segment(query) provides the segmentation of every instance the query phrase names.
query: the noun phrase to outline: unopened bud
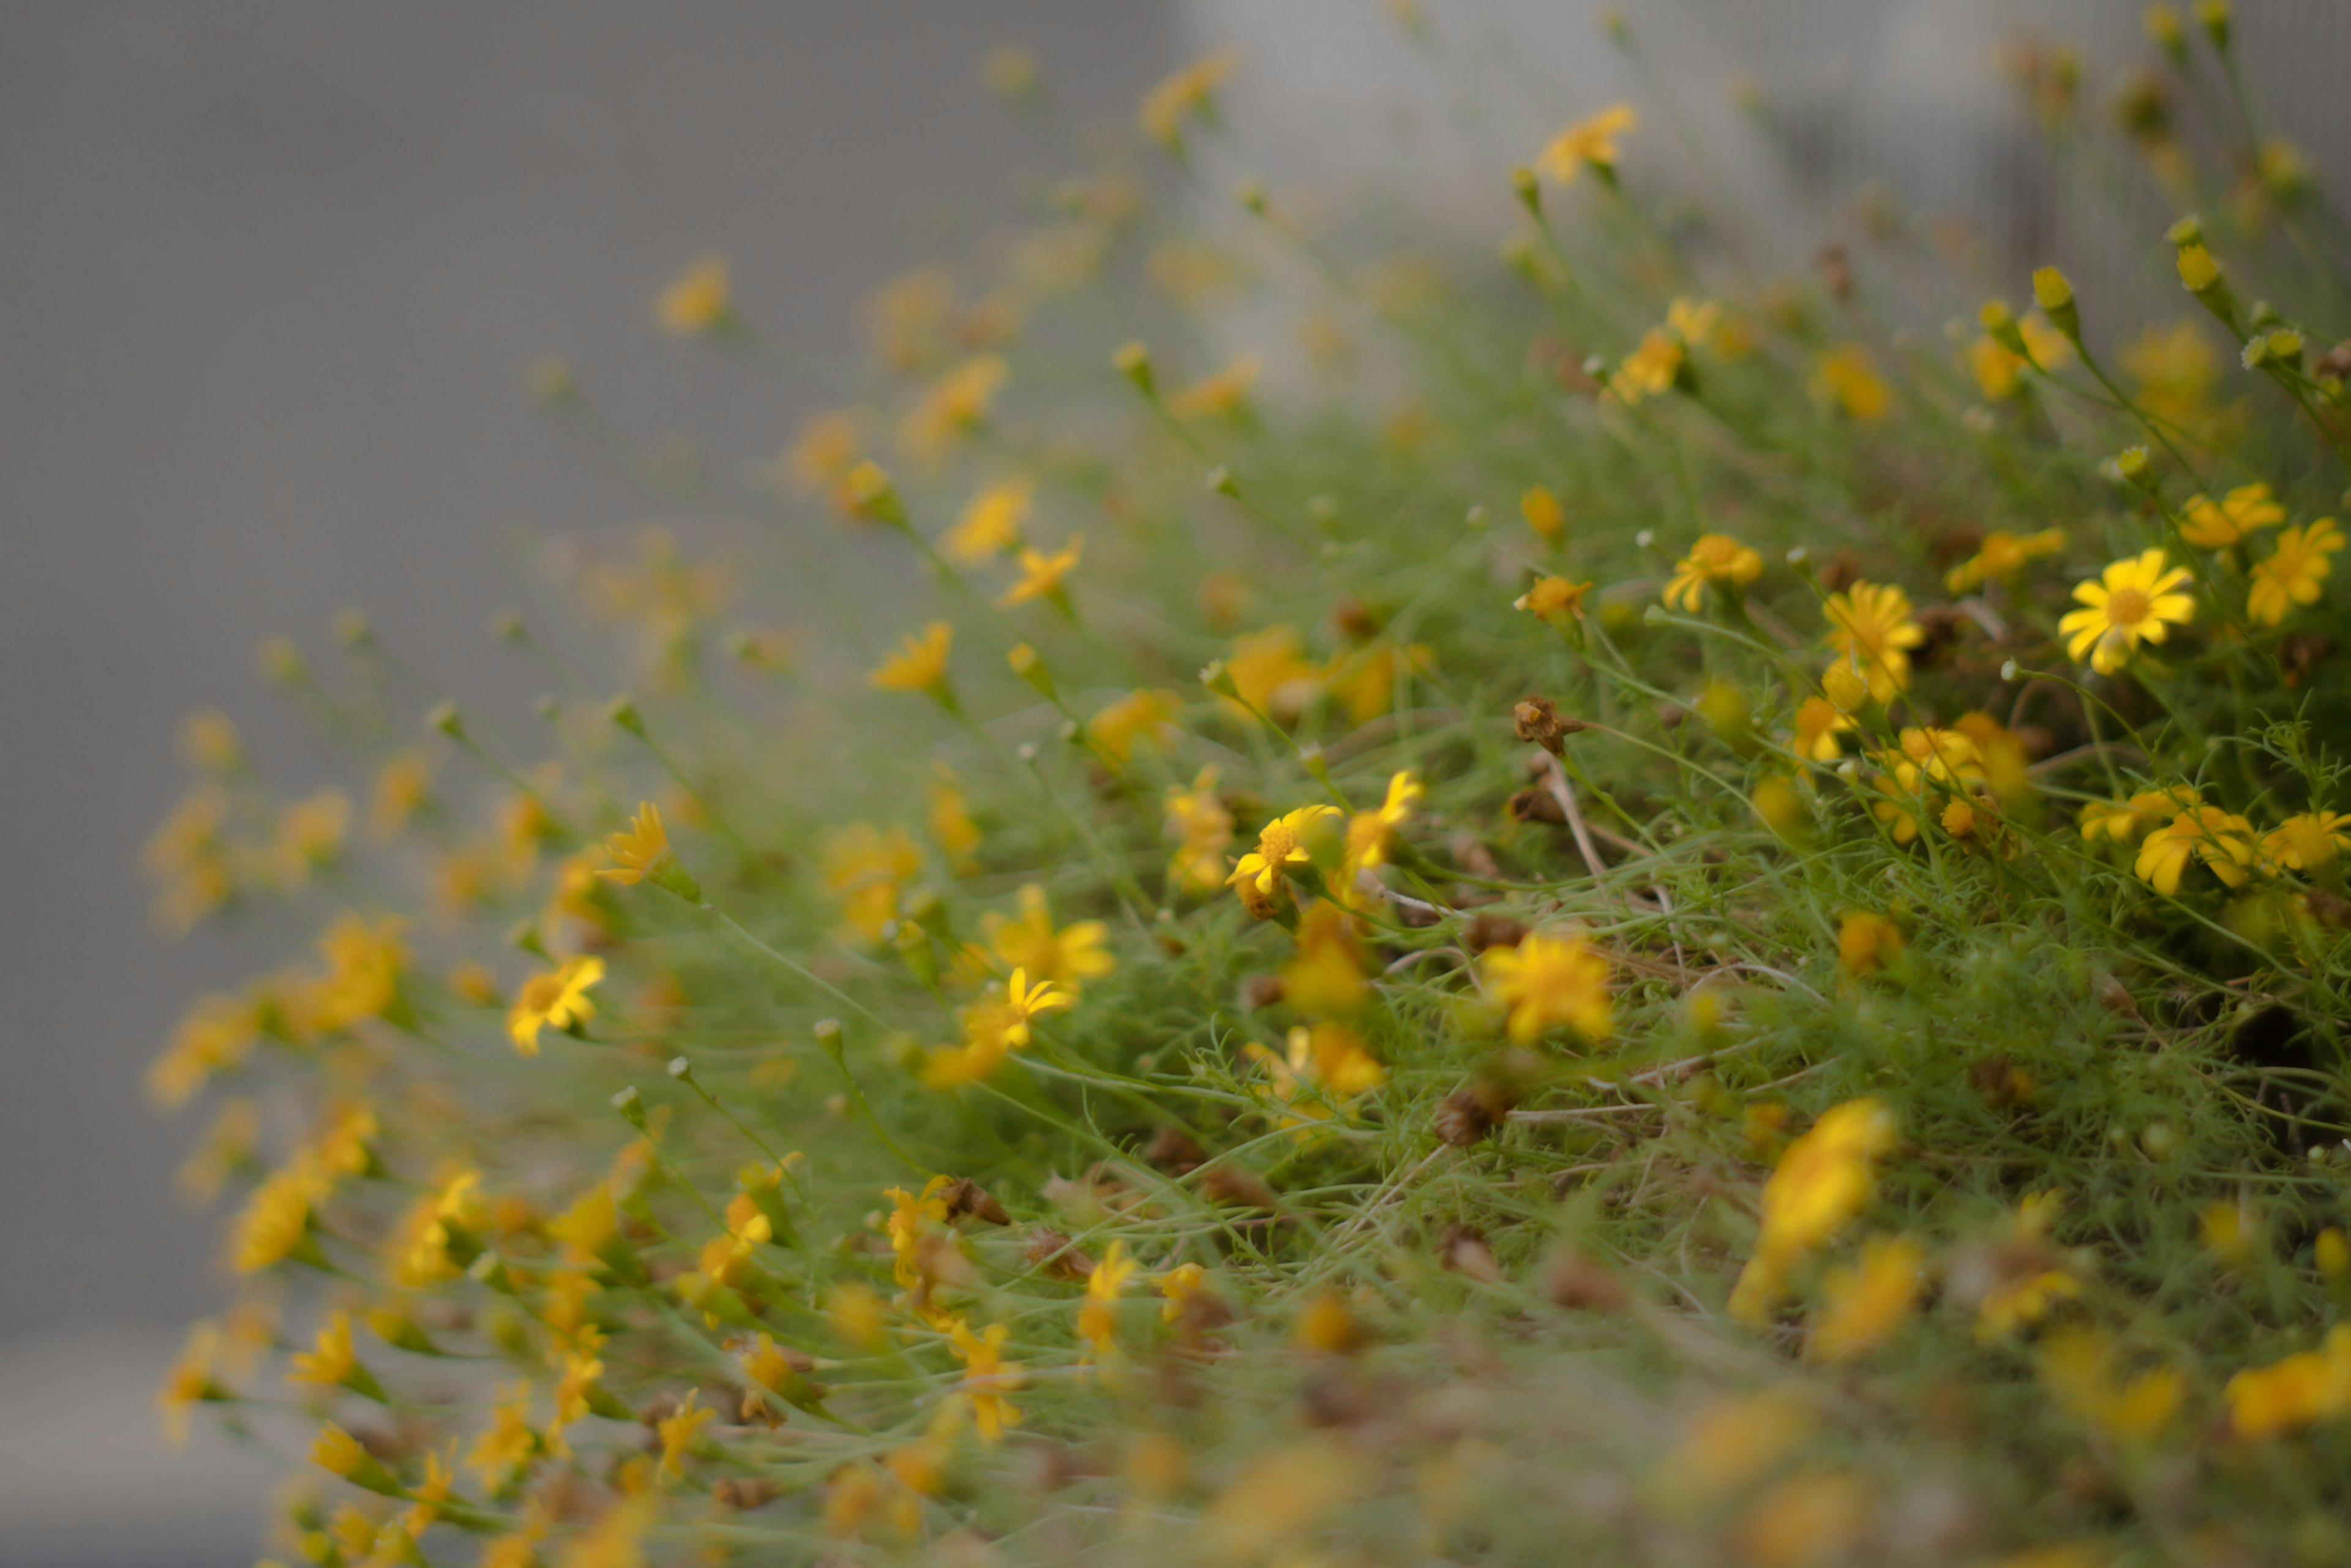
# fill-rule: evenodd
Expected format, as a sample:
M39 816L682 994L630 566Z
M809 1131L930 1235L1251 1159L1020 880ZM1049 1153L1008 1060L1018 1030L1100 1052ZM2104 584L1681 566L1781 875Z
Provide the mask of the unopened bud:
M1054 699L1056 689L1050 669L1032 646L1024 643L1017 644L1008 653L1007 661L1011 671L1049 701Z
M455 738L464 738L465 728L459 710L454 702L445 700L431 707L423 716L423 726L428 731L441 733Z
M2080 335L2078 311L2070 280L2056 267L2043 267L2034 272L2032 281L2035 301L2057 329L2070 340L2078 342Z
M2149 39L2177 62L2184 59L2185 37L2182 20L2176 7L2167 3L2148 5L2143 16L2144 27Z
M369 617L363 610L353 607L338 612L332 622L332 631L339 643L347 648L357 649L370 645L373 641L371 626Z
M1206 487L1211 492L1229 497L1238 495L1238 486L1227 466L1218 465L1208 471L1205 476Z
M1244 182L1237 192L1237 201L1243 209L1256 215L1265 216L1269 204L1268 193L1261 183L1255 181Z
M1224 661L1214 661L1201 670L1199 679L1211 690L1223 696L1238 699L1238 687Z
M1520 204L1532 214L1540 215L1541 205L1540 185L1532 171L1524 165L1512 168L1510 176L1512 189Z
M693 1069L691 1061L687 1056L681 1054L672 1059L667 1065L667 1071L674 1080L691 1083L693 1080Z
M2012 310L2005 299L1988 300L1980 309L1979 319L1985 332L2010 353L2030 361L2032 358Z
M641 737L645 733L641 715L630 695L623 694L613 697L606 706L606 716L612 725Z
M641 1132L647 1131L647 1119L640 1093L635 1086L630 1085L614 1094L611 1102L614 1109Z
M902 528L908 526L904 507L891 474L875 463L866 459L852 468L843 482L842 495L852 516Z
M2229 0L2196 0L2193 11L2195 18L2217 52L2226 53L2231 45L2231 6Z
M1147 346L1139 340L1130 340L1116 350L1112 358L1113 366L1148 397L1155 394L1155 383L1152 359Z

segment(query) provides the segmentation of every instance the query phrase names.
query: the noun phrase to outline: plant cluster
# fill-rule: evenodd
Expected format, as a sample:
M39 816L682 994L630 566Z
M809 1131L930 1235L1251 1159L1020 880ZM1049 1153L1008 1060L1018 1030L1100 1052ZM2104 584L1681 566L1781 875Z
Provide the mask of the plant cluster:
M1147 96L1136 141L1045 192L1017 237L876 296L872 377L744 489L712 481L674 444L638 455L684 528L568 556L579 606L633 663L627 696L583 679L517 615L498 634L555 688L526 738L434 692L353 618L331 670L273 642L269 674L373 769L367 800L271 788L218 714L189 725L197 784L153 843L162 916L319 932L307 956L195 1005L152 1072L160 1101L213 1104L186 1185L232 1200L237 1305L196 1328L161 1402L292 1450L281 1561L569 1565L832 1560L2079 1565L2351 1561L2351 1141L2345 620L2331 576L2351 434L2344 235L2294 150L2256 135L2223 3L2148 13L2160 68L2130 77L2114 131L2183 217L2157 253L2183 287L2176 318L2132 327L2050 267L1939 342L1879 324L1866 249L1757 283L1726 236L1619 170L1644 121L1617 104L1532 150L1499 268L1360 256L1290 197L1247 186L1233 228L1186 215L1229 55L1189 66ZM757 354L756 316L714 256L660 295L659 325L715 352ZM2019 73L2064 147L2102 149L2069 56ZM1223 357L1240 301L1314 289L1288 337ZM538 372L549 409L625 451L570 369ZM1017 105L1044 99L1033 61L1007 51L987 75Z

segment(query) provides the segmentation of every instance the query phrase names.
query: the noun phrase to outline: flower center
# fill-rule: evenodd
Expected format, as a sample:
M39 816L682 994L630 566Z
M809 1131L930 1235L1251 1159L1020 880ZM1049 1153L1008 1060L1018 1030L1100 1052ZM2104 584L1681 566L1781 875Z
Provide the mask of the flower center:
M2125 588L2112 591L2105 605L2108 621L2118 627L2134 626L2147 620L2150 614L2151 603L2149 597L2145 591L2136 588Z

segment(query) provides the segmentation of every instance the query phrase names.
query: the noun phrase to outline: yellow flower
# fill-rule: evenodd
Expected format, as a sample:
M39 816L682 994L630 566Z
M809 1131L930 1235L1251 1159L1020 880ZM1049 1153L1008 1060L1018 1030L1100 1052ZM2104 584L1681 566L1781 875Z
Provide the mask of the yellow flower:
M209 996L198 1000L176 1027L169 1044L150 1067L146 1081L149 1096L161 1107L174 1110L184 1104L216 1073L241 1063L262 1035L260 1010L250 1000L228 996Z
M173 1448L185 1446L191 1408L197 1403L226 1400L232 1396L217 1377L216 1367L223 1340L217 1324L210 1320L200 1320L191 1327L181 1355L168 1372L154 1398L165 1439Z
M1056 931L1044 889L1039 883L1022 885L1017 896L1020 914L1011 920L991 911L983 916L982 931L999 961L1037 976L1040 981L1071 985L1112 972L1115 960L1102 947L1107 928L1101 921L1079 921Z
M1979 1301L1975 1333L1979 1343L1989 1343L2042 1322L2061 1302L2079 1298L2080 1282L2064 1270L2053 1269L2022 1273L1996 1286Z
M304 886L314 870L337 859L345 844L351 810L350 800L340 791L328 788L303 800L289 803L277 819L269 852L278 886L290 890Z
M1811 388L1815 400L1840 408L1847 417L1863 423L1879 422L1892 413L1893 390L1879 372L1868 350L1860 344L1844 344L1820 357Z
M695 260L657 295L653 308L656 323L670 335L686 337L711 332L731 322L731 280L727 259L713 252Z
M986 426L995 401L1010 374L1004 360L993 354L975 356L939 379L918 401L899 426L899 439L910 456L921 464L934 463L946 455L958 440Z
M1301 636L1292 626L1282 624L1236 638L1225 665L1241 702L1278 721L1295 716L1321 685L1321 670L1304 658Z
M1534 531L1547 541L1557 541L1565 531L1565 512L1556 495L1545 486L1536 486L1526 490L1520 498L1520 516Z
M1831 627L1826 639L1834 649L1858 666L1872 695L1886 703L1910 685L1909 650L1925 642L1925 631L1912 619L1912 603L1900 587L1856 580L1846 592L1831 595L1823 608Z
M232 1230L231 1260L239 1272L257 1272L294 1255L308 1243L310 1212L314 1204L324 1199L332 1185L309 1158L299 1155L265 1179L254 1189Z
M2166 327L2151 324L2120 351L2120 363L2135 381L2134 397L2142 410L2160 421L2192 428L2202 422L2208 411L2208 399L2220 373L2219 359L2201 323L2185 317Z
M2198 494L2187 502L2179 532L2184 542L2204 549L2221 549L2248 539L2254 531L2281 523L2285 516L2283 507L2274 501L2268 484L2258 482L2236 487L2218 503L2207 495Z
M1138 1271L1138 1265L1125 1255L1123 1242L1113 1239L1089 1276L1086 1295L1078 1316L1078 1330L1094 1355L1103 1355L1114 1350L1115 1308L1125 1281Z
M2015 396L2025 361L1988 335L1980 335L1970 341L1964 351L1965 362L1985 400L2002 402Z
M1174 1323L1182 1317L1187 1301L1206 1292L1206 1271L1199 1263L1186 1262L1156 1278L1155 1284L1163 1296L1162 1316L1164 1322Z
M2222 270L2205 246L2199 243L2180 246L2176 255L2176 267L2182 284L2191 292L2201 295L2219 282Z
M1892 1113L1875 1099L1864 1098L1842 1103L1823 1114L1812 1129L1787 1146L1761 1193L1762 1222L1755 1251L1742 1271L1729 1302L1732 1314L1758 1322L1783 1291L1793 1268L1861 1211L1873 1190L1876 1159L1893 1146L1898 1131Z
M432 775L429 761L420 751L408 750L399 753L378 771L371 794L369 813L371 831L379 839L390 839L398 833L430 797Z
M1270 918L1276 906L1286 866L1310 864L1312 858L1306 842L1327 821L1333 821L1341 815L1334 807L1311 804L1272 820L1261 830L1257 849L1243 855L1225 882L1235 888L1246 906L1259 918Z
M2175 894L2190 855L2202 860L2225 884L2232 888L2243 884L2255 858L2252 828L2245 818L2212 806L2200 806L2178 813L2170 823L2150 833L2139 850L2133 873L2166 896Z
M949 1177L935 1175L917 1195L898 1187L885 1189L883 1196L893 1200L893 1210L886 1218L886 1228L895 1256L894 1277L900 1285L912 1287L920 1280L920 1253L930 1227L945 1224L947 1218L945 1200L936 1195L947 1185Z
M1583 602L1593 586L1591 581L1577 583L1558 576L1546 576L1537 580L1527 591L1513 601L1513 608L1537 616L1555 625L1564 625L1570 619L1580 620L1583 614Z
M567 960L558 969L532 976L524 981L508 1017L509 1035L520 1053L528 1057L538 1054L538 1035L544 1027L563 1030L594 1017L595 1008L586 993L603 979L606 967L601 957L582 955Z
M782 475L797 488L810 493L832 490L865 455L864 433L859 414L846 409L818 412L802 423L781 459Z
M2242 1370L2232 1375L2223 1389L2232 1428L2239 1437L2256 1439L2351 1415L2351 1325L2338 1325L2332 1329L2319 1350L2301 1352L2267 1366Z
M1665 604L1694 614L1701 609L1706 588L1712 583L1741 588L1760 578L1763 564L1760 553L1725 534L1706 534L1697 539L1677 567L1662 595Z
M1167 833L1181 842L1170 862L1169 875L1176 883L1196 893L1209 893L1226 883L1225 852L1233 832L1233 818L1215 791L1218 774L1214 765L1203 768L1188 788L1169 786L1164 798Z
M1219 370L1175 392L1167 402L1168 410L1180 419L1236 416L1248 412L1249 394L1262 373L1262 363L1256 355L1243 353Z
M1142 99L1138 109L1138 122L1144 136L1172 150L1179 146L1184 120L1195 117L1207 118L1213 110L1213 92L1240 63L1238 51L1228 49L1214 53L1176 70L1154 86Z
M1864 911L1851 911L1843 915L1838 935L1839 962L1847 974L1857 977L1879 971L1899 956L1906 944L1898 927L1882 915Z
M1508 1032L1517 1044L1531 1044L1553 1027L1566 1025L1588 1043L1607 1040L1612 1029L1607 960L1576 936L1557 936L1539 932L1527 935L1514 946L1492 946L1482 956L1485 976L1494 997L1508 1009Z
M1001 1348L1009 1332L1004 1323L990 1324L984 1336L976 1336L964 1320L956 1319L950 1331L951 1346L967 1365L960 1392L970 1400L977 1428L985 1440L992 1444L1000 1440L1005 1427L1019 1424L1022 1414L1003 1395L1021 1385L1024 1375L1019 1364L1001 1360Z
M2182 810L2193 809L2199 803L2196 790L2183 784L2163 791L2141 791L2124 802L2090 802L2081 810L2081 835L2086 842L2104 837L2119 843L2135 842L2144 834Z
M381 1398L381 1391L372 1376L357 1358L353 1345L351 1318L347 1311L337 1309L320 1329L312 1351L292 1356L287 1381L324 1387L346 1386L366 1396Z
M2012 582L2023 567L2034 559L2056 553L2064 547L2065 539L2062 529L2051 528L2022 536L2000 528L1986 534L1976 554L1947 573L1946 589L1954 593L1967 592L1989 581Z
M1311 1078L1342 1099L1352 1099L1385 1082L1386 1071L1360 1034L1342 1024L1322 1021L1312 1026L1293 1026L1287 1038L1287 1064L1293 1074Z
M935 694L946 690L946 676L954 628L946 622L929 622L919 635L906 636L899 650L884 659L870 676L871 685L880 689Z
M1031 1037L1031 1020L1043 1012L1071 1006L1075 998L1072 991L1042 978L1033 986L1028 986L1026 970L1016 967L1008 979L1003 1039L1013 1048L1028 1044Z
M998 600L999 608L1008 608L1040 598L1047 598L1066 608L1062 581L1079 562L1083 538L1073 534L1061 549L1049 556L1024 545L1017 554L1022 575Z
M2321 585L2331 573L2331 555L2344 548L2345 538L2334 518L2322 518L2303 528L2289 528L2281 533L2273 552L2252 568L2247 613L2260 623L2274 626L2283 622L2294 604L2315 604L2321 596Z
M1133 691L1097 712L1087 723L1087 735L1109 756L1121 763L1129 759L1136 745L1144 740L1163 741L1174 734L1173 722L1181 704L1176 693L1162 689Z
M452 1276L480 1249L471 1232L486 1218L479 1193L480 1173L466 1166L450 1173L438 1187L425 1191L410 1207L393 1229L386 1246L396 1281L403 1287L420 1288Z
M516 1471L527 1465L541 1450L540 1439L528 1420L532 1385L520 1380L505 1390L494 1410L490 1427L482 1433L468 1454L466 1464L481 1475L484 1485L495 1491Z
M1865 1355L1886 1343L1909 1316L1921 1283L1925 1249L1906 1237L1871 1241L1856 1267L1831 1270L1822 1280L1823 1304L1813 1319L1805 1347L1806 1356L1817 1361L1842 1361Z
M2185 1382L2178 1371L2167 1367L2151 1369L2126 1381L2116 1375L2116 1348L2109 1337L2096 1329L2075 1327L2051 1331L2040 1347L2040 1374L2061 1405L2073 1415L2120 1442L2144 1442L2158 1437L2171 1424L2185 1398Z
M2068 655L2078 662L2087 654L2095 672L2110 675L2120 669L2140 642L2159 643L2166 640L2170 623L2185 624L2194 617L2195 604L2189 595L2175 591L2190 575L2185 568L2167 568L2166 552L2159 547L2109 564L2098 581L2085 581L2074 587L2074 597L2084 607L2064 614L2059 623L2060 633L2067 638Z
M699 1428L715 1418L716 1412L699 1405L700 1390L690 1391L674 1413L661 1419L656 1426L662 1447L661 1471L667 1476L683 1476L683 1458Z
M2282 868L2307 873L2332 864L2343 852L2351 851L2351 816L2321 810L2289 817L2262 841L2261 858L2269 869Z
M883 832L868 823L857 822L829 834L820 851L820 861L827 887L842 900L844 919L851 929L868 941L877 940L897 914L902 885L922 867L922 856L907 832L897 827Z
M1663 328L1653 328L1645 335L1641 343L1621 361L1618 371L1609 378L1608 392L1629 407L1650 396L1661 396L1672 389L1680 378L1686 363L1686 351L1681 341Z
M1842 747L1836 736L1854 727L1854 721L1824 696L1807 697L1798 707L1794 721L1793 749L1807 760L1834 763L1842 755Z
M1397 771L1389 779L1383 803L1376 810L1357 813L1349 821L1345 840L1345 874L1343 879L1352 892L1355 873L1387 862L1389 848L1395 831L1412 814L1413 808L1426 791L1408 771Z
M1541 172L1560 183L1572 183L1587 164L1612 172L1619 158L1618 138L1637 129L1638 116L1631 104L1618 102L1566 127L1541 151L1535 162Z
M596 870L597 876L624 885L635 884L651 875L664 859L672 853L657 804L650 800L642 801L629 829L608 836L606 848L617 864Z
M972 565L1016 548L1021 542L1023 528L1033 505L1033 486L1024 479L1014 479L995 485L978 493L966 507L955 526L941 538L941 549L949 558L964 565Z

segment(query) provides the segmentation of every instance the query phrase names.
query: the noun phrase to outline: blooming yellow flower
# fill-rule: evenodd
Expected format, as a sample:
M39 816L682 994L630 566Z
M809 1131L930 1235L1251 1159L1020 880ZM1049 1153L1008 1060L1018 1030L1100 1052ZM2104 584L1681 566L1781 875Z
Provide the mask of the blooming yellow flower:
M2141 791L2126 801L2092 802L2082 807L2080 833L2085 841L2094 841L2102 837L2119 843L2130 843L2184 810L2193 810L2199 803L2196 790L2182 784L2162 791Z
M2186 503L2180 531L2183 541L2199 548L2217 549L2241 543L2258 530L2283 522L2285 509L2273 499L2269 484L2258 482L2234 487L2220 502L2199 493Z
M1646 397L1661 396L1671 390L1680 378L1687 359L1682 341L1664 328L1651 328L1638 346L1622 361L1616 371L1609 378L1608 392L1625 405L1636 404Z
M1079 921L1056 930L1045 892L1040 884L1028 883L1017 894L1019 915L1010 920L991 911L982 917L982 930L998 957L1008 966L1036 975L1040 981L1070 985L1112 972L1115 960L1102 947L1107 928L1101 921Z
M714 252L695 260L657 295L653 308L654 319L663 330L674 336L686 337L711 332L731 322L731 278L727 259Z
M1629 103L1618 102L1566 127L1539 154L1535 163L1541 172L1561 184L1572 183L1586 165L1613 172L1620 155L1618 138L1638 129L1638 114Z
M1221 368L1172 394L1167 402L1168 411L1179 418L1187 420L1215 417L1233 417L1248 413L1249 394L1263 372L1262 361L1255 355L1243 353Z
M1740 589L1760 578L1763 564L1760 553L1725 534L1706 534L1698 538L1678 563L1662 595L1665 604L1696 614L1702 607L1705 591L1709 584L1725 584Z
M198 1403L225 1400L232 1396L216 1374L223 1339L218 1325L211 1320L200 1320L191 1327L181 1355L171 1367L154 1398L166 1442L174 1448L185 1446L192 1407Z
M1823 609L1831 627L1826 639L1834 650L1856 664L1871 693L1879 702L1887 702L1910 685L1909 650L1925 642L1925 632L1912 618L1912 603L1900 587L1855 580L1846 592L1830 595Z
M1848 343L1822 355L1816 366L1812 389L1815 400L1841 410L1849 419L1865 423L1882 421L1893 412L1893 391L1877 369L1870 350L1857 343Z
M1841 920L1838 937L1840 965L1847 974L1858 977L1882 969L1901 955L1906 942L1898 927L1882 915L1865 911L1847 912Z
M2238 1437L2254 1440L2351 1415L2351 1325L2338 1325L2331 1330L2320 1349L2295 1354L2268 1366L2244 1369L2232 1375L2223 1390L2232 1428Z
M2282 623L2294 604L2313 605L2321 597L2321 585L2331 573L2331 555L2344 549L2345 538L2334 518L2322 518L2303 528L2289 528L2281 533L2273 552L2253 567L2247 610L2251 618L2267 626Z
M1179 847L1170 862L1169 875L1176 883L1196 893L1207 893L1226 883L1225 852L1234 828L1233 817L1216 793L1217 771L1213 765L1202 768L1189 788L1168 786L1164 800L1167 833L1179 841Z
M1163 742L1175 734L1173 722L1181 706L1176 694L1161 688L1133 691L1101 709L1087 723L1087 735L1113 759L1124 763L1130 757L1137 744L1145 741Z
M844 919L849 927L867 941L878 940L888 923L897 915L902 885L921 869L922 854L904 830L894 827L884 832L868 823L857 822L829 834L820 849L820 861L827 887L842 900Z
M2190 856L2202 860L2228 887L2242 885L2255 859L2253 831L2247 819L2213 806L2200 806L2178 813L2170 823L2151 832L2141 846L2133 873L2166 896L2175 894Z
M1016 967L1008 979L1003 1037L1008 1045L1016 1047L1027 1044L1031 1037L1031 1020L1042 1012L1072 1005L1075 998L1073 991L1041 978L1033 986L1027 984L1026 970Z
M1805 698L1795 714L1792 747L1799 756L1816 762L1835 762L1843 754L1837 735L1854 728L1854 721L1823 695Z
M946 677L954 629L948 622L928 622L920 634L908 634L897 651L886 657L869 677L871 684L880 689L935 694L946 689Z
M287 1380L323 1387L340 1386L367 1374L359 1362L353 1345L351 1319L348 1311L337 1309L320 1329L313 1350L292 1355Z
M1596 1043L1608 1038L1612 1029L1607 960L1576 935L1556 936L1539 932L1527 935L1514 946L1492 946L1482 956L1485 977L1493 996L1508 1009L1508 1032L1517 1044L1531 1044L1555 1026L1570 1026L1584 1041Z
M538 1036L544 1027L565 1029L593 1017L596 1009L586 993L602 979L606 968L601 957L580 955L567 960L555 970L533 975L523 983L508 1017L509 1035L520 1053L531 1057L539 1053Z
M898 434L902 446L917 464L935 464L961 439L986 426L996 400L1009 376L1008 367L1001 357L988 354L973 357L943 376L927 390L901 422Z
M1185 120L1207 117L1213 113L1213 93L1241 62L1238 51L1228 49L1207 56L1168 75L1146 92L1138 108L1138 123L1145 137L1172 150L1179 146Z
M1513 601L1513 608L1537 616L1555 625L1564 625L1568 621L1583 619L1584 601L1593 584L1590 581L1577 583L1558 576L1546 576L1537 580L1527 591Z
M2140 642L2159 643L2166 640L2170 623L2185 624L2194 618L2195 604L2189 595L2176 591L2189 577L2186 568L2167 568L2167 553L2159 547L2109 564L2098 581L2082 581L2073 591L2083 607L2066 613L2059 622L2060 634L2067 638L2068 655L2078 662L2087 655L2095 671L2110 675L2120 669Z
M254 1189L232 1230L231 1260L239 1272L257 1272L294 1255L308 1243L311 1207L330 1191L332 1180L317 1169L313 1161L299 1155L266 1178Z
M1083 538L1072 534L1062 549L1049 556L1025 545L1017 554L1022 575L998 600L999 608L1008 608L1042 597L1066 607L1062 581L1079 562Z
M1862 1098L1834 1106L1782 1153L1761 1194L1761 1228L1755 1251L1742 1271L1729 1302L1733 1315L1758 1322L1782 1291L1794 1267L1862 1210L1873 1189L1876 1159L1893 1146L1898 1131L1892 1112L1875 1099Z
M1024 479L1012 479L990 486L975 496L959 516L957 522L940 540L943 552L960 564L972 565L1017 548L1021 541L1023 528L1033 506L1033 486Z
M645 879L671 852L657 804L644 800L639 807L630 829L608 836L607 850L617 864L597 870L597 876L622 884L634 884Z
M1236 888L1244 904L1259 918L1269 917L1275 906L1286 866L1310 864L1312 858L1306 842L1322 823L1341 815L1334 807L1311 804L1269 821L1260 831L1258 848L1243 855L1225 883Z
M700 1390L692 1390L673 1413L656 1423L656 1430L662 1445L661 1471L672 1476L683 1475L683 1458L699 1428L715 1418L716 1411L699 1405Z
M2065 538L2061 529L2050 528L2022 536L2001 528L1986 534L1977 552L1947 573L1946 589L1954 593L1967 592L1989 581L2012 582L2024 567L2033 560L2057 552L2064 547Z
M1019 1364L1002 1360L1001 1348L1009 1333L1005 1323L990 1324L983 1336L975 1335L965 1320L956 1319L950 1331L951 1346L966 1364L960 1393L969 1399L978 1431L987 1443L998 1442L1006 1427L1019 1424L1022 1414L1003 1395L1021 1385L1025 1376Z
M1886 1343L1909 1316L1922 1281L1923 1248L1907 1238L1874 1240L1865 1248L1857 1266L1829 1270L1822 1281L1822 1304L1812 1322L1805 1346L1806 1356L1817 1361L1843 1361L1865 1355Z
M2261 857L2266 870L2285 869L2308 873L2333 863L2343 852L2351 851L2351 816L2321 810L2289 817L2262 840Z
M1100 1356L1114 1350L1115 1312L1117 1301L1127 1280L1138 1271L1138 1265L1126 1256L1122 1241L1113 1239L1089 1276L1085 1299L1079 1311L1078 1330L1092 1354Z
M1409 771L1400 770L1391 776L1382 805L1374 810L1356 813L1349 821L1345 840L1345 880L1352 890L1354 873L1385 863L1395 831L1409 819L1415 805L1426 792Z
M1385 1069L1359 1033L1343 1024L1325 1021L1311 1026L1294 1026L1286 1037L1288 1080L1279 1085L1284 1099L1295 1100L1297 1079L1311 1079L1342 1099L1351 1099L1382 1085L1386 1080Z

